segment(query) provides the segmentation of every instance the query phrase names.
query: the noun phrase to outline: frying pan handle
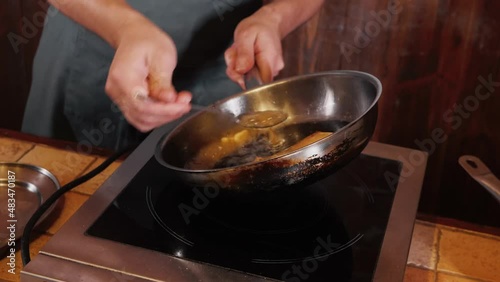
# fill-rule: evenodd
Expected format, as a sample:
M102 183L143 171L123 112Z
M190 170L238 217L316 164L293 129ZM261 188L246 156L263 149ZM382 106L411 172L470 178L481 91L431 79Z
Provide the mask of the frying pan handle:
M490 192L500 203L500 181L481 160L477 157L468 155L464 155L459 158L459 163L470 176Z

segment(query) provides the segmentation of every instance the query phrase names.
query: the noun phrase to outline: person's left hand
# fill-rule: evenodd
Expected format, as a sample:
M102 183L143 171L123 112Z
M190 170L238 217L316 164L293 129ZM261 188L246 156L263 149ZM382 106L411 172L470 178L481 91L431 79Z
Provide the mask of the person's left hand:
M234 36L234 43L225 53L225 58L227 66L226 72L229 78L237 83L245 90L244 75L256 65L260 73L261 78L264 83L269 83L283 69L284 65L282 51L281 38L278 24L274 16L263 9L261 9L251 16L240 22L235 31Z

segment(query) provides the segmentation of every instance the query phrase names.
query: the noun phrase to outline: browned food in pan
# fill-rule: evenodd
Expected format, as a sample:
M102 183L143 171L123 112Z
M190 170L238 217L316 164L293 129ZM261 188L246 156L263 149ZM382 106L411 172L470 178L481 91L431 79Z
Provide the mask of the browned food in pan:
M236 132L230 132L220 139L210 143L202 148L191 161L186 164L186 168L195 170L219 168L233 166L251 162L258 156L269 155L282 149L285 140L271 130L244 129Z
M297 143L270 156L257 158L255 161L262 161L274 158L280 157L293 152L297 150L299 150L320 140L327 137L331 136L334 132L324 132L318 131L304 138Z
M269 159L279 157L300 149L326 137L330 136L333 132L316 132L304 138L299 142L287 147L285 138L272 130L258 130L247 129L228 134L217 141L204 146L198 153L186 166L186 168L197 170L231 167Z

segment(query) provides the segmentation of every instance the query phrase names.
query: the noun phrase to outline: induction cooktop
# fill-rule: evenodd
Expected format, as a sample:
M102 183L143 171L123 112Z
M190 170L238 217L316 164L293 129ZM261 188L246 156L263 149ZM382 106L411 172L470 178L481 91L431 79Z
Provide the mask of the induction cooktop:
M76 272L80 279L90 281L402 281L426 164L416 166L408 161L410 154L420 153L426 159L425 153L395 146L370 142L361 155L337 172L313 182L261 194L251 194L228 192L215 186L191 187L185 185L157 162L153 155L155 143L172 128L164 127L152 133L47 244L42 251L23 271L22 276L24 281L72 281Z
M303 279L310 281L323 281L334 276L336 281L372 281L396 190L384 179L385 171L399 176L401 162L366 155L362 155L349 165L337 173L308 185L291 187L284 190L247 195L243 192L228 193L216 187L188 187L179 182L153 158L149 161L116 199L87 231L88 235L152 250L195 262L205 263L266 277L288 281Z

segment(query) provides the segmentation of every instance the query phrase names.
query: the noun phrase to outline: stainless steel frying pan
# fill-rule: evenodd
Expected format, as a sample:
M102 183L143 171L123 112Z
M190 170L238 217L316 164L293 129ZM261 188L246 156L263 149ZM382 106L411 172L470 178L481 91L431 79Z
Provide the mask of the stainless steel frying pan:
M191 186L203 187L214 184L220 188L243 191L273 190L279 187L287 187L332 172L341 167L360 154L373 134L377 118L377 105L382 89L380 81L375 77L367 73L356 71L333 71L299 76L281 80L246 91L218 102L195 114L183 122L161 139L156 149L156 158L163 165L177 174L182 181ZM279 153L265 158L257 158L252 162L222 167L209 166L190 170L187 166L205 147L218 143L223 137L245 130L262 130L250 133L265 136L270 132L281 139L283 148L293 145L317 132L328 133L312 143L280 155ZM260 111L283 111L289 116L285 121L271 128L259 129L247 129L238 124L237 118L243 114Z

